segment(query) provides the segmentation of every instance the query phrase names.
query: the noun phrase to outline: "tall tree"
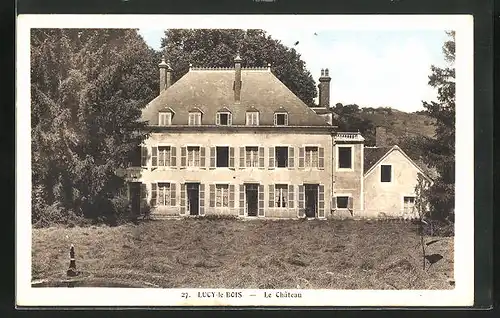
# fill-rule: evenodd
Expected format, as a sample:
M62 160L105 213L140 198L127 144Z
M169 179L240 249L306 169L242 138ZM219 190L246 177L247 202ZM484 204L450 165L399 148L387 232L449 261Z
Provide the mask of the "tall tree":
M367 119L363 118L361 110L359 106L355 104L343 105L341 103L337 103L333 109L333 111L337 117L337 125L339 131L343 131L352 132L359 131L365 139L365 144L370 145L375 143L375 127L372 121Z
M455 70L454 66L455 58L455 32L451 31L447 32L449 39L443 44L443 52L447 65L443 67L431 66L432 73L429 77L429 85L437 90L437 101L423 102L426 112L435 119L436 130L435 138L428 141L427 148L427 163L432 167L436 168L439 176L435 181L430 192L431 196L429 200L433 210L433 217L440 219L453 218L455 192L454 194L455 180Z
M115 174L116 168L125 167L137 146L144 138L143 125L137 121L143 106L156 95L157 86L153 86L157 68L153 53L135 30L91 29L37 29L32 31L31 40L32 145L33 163L33 222L63 221L72 215L90 217L95 219L100 217L109 218L115 216L112 198L124 181Z
M228 29L170 29L165 31L165 36L161 42L161 47L170 61L173 71L174 82L188 72L190 62L193 66L208 67L230 67L234 65L234 59L238 50L245 66L252 67L264 67L271 63L273 72L285 85L308 105L312 107L317 93L314 79L306 68L305 63L295 49L286 47L278 41L274 39L264 31L255 29L250 30Z

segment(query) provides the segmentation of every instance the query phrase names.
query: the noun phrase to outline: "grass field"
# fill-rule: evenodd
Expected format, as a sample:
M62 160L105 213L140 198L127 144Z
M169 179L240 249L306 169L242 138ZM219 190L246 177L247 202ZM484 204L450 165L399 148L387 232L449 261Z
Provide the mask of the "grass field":
M69 263L69 245L75 245L77 269L89 280L96 279L109 282L128 282L132 285L172 288L303 288L354 289L452 289L448 279L453 279L453 238L426 238L426 241L439 240L427 248L427 254L439 254L444 257L426 270L422 270L422 252L414 224L398 222L378 221L302 221L292 220L282 221L260 220L249 221L196 219L160 220L114 227L101 226L68 228L56 227L33 230L32 262L32 280L55 281L65 279Z

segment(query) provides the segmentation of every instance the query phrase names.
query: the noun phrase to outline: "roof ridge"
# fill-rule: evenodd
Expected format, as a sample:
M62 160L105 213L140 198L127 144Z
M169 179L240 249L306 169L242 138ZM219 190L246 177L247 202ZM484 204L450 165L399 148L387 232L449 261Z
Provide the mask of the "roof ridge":
M217 70L235 70L235 68L233 67L197 67L191 66L190 69L191 71L210 70L210 71ZM269 70L269 67L243 67L240 69L245 70Z

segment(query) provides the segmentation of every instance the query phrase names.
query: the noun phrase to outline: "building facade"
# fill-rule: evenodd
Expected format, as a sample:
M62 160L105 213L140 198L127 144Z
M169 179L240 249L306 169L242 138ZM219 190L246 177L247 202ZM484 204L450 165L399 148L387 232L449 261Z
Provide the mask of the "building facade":
M235 215L240 217L273 218L303 218L356 217L365 215L363 211L368 200L364 195L364 138L358 133L338 132L332 122L332 113L329 106L330 94L330 80L328 69L322 70L319 87L320 107L310 108L273 75L270 65L266 68L241 68L241 58L236 56L234 68L190 68L189 72L172 85L170 65L163 60L160 64L160 94L143 109L141 120L146 121L150 130L149 136L141 146L141 162L128 169L129 193L133 209L140 210L149 206L155 216Z

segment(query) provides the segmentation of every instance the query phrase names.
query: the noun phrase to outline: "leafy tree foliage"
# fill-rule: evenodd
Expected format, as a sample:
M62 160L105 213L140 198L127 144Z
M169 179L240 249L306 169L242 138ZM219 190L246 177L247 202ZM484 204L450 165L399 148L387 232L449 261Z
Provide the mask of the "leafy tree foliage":
M315 83L310 73L305 67L305 63L295 49L286 47L277 40L273 39L262 30L214 29L170 29L165 31L165 36L162 40L161 46L170 62L173 69L173 80L175 81L188 72L190 62L193 66L206 67L230 67L234 65L234 59L238 50L244 66L253 67L264 67L271 63L273 73L294 93L309 106L313 106L317 93Z
M429 85L437 90L438 96L436 101L426 102L422 103L426 110L427 114L435 119L436 130L435 139L427 141L427 162L430 166L435 167L439 175L432 187L429 200L433 209L433 217L440 219L453 218L454 208L455 166L455 70L454 66L455 54L455 32L448 32L449 40L444 43L443 48L443 53L448 64L447 66L442 68L434 66L431 67L432 74L429 77Z
M361 110L358 105L354 104L346 105L342 105L341 103L337 103L333 109L333 111L338 117L337 121L338 131L359 131L365 139L365 144L375 144L375 127L372 121L369 120L362 117Z
M84 217L112 220L117 212L112 203L112 198L123 184L123 179L115 175L116 169L127 165L138 144L144 139L143 124L138 122L142 106L156 95L158 84L150 79L157 79L157 67L153 51L149 49L136 30L92 29L34 29L31 35L31 86L32 170L32 210L33 222L42 225L52 222L67 222L72 218Z

